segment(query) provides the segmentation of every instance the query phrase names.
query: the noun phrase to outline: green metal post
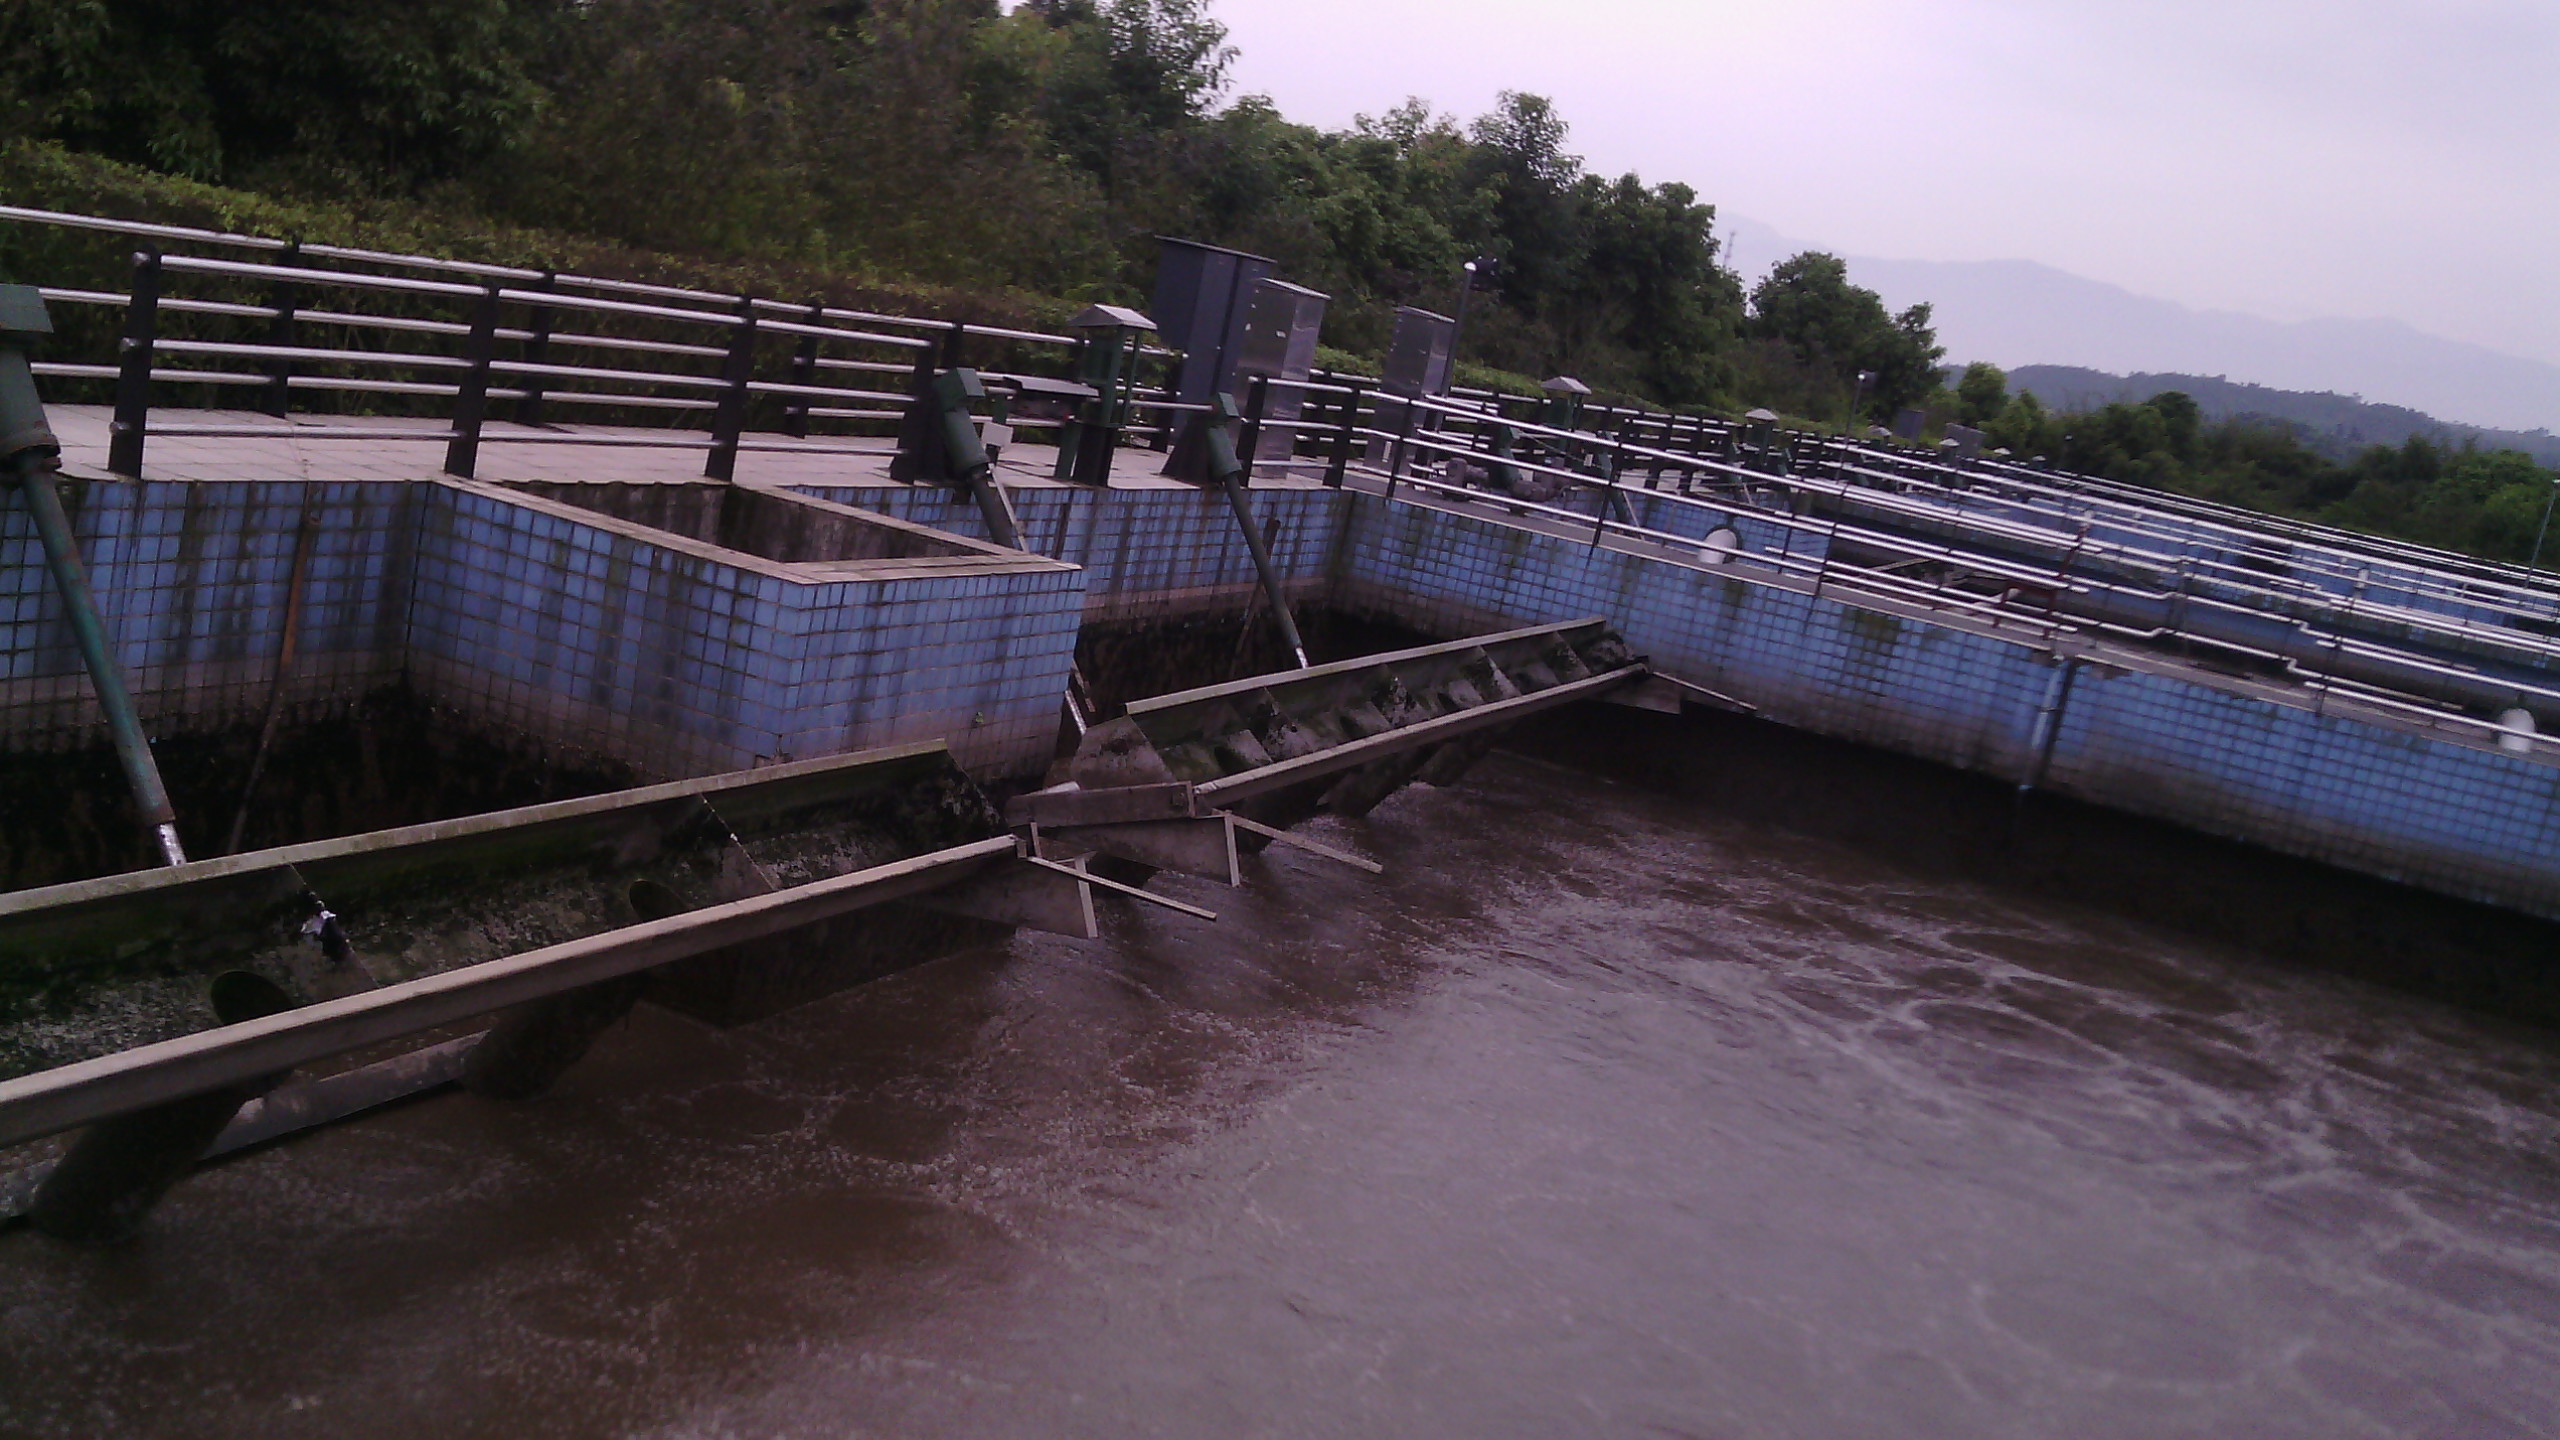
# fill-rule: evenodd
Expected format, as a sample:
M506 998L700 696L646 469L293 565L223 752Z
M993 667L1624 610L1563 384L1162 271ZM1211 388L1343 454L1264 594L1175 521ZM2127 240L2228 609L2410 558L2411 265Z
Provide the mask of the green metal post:
M77 544L54 483L61 449L47 422L26 356L27 343L52 331L38 291L30 286L0 286L0 472L12 478L23 496L105 716L136 804L168 865L186 863L176 830L174 813L89 587Z
M1212 482L1225 493L1242 530L1277 625L1299 668L1309 668L1311 661L1293 617L1267 541L1254 524L1247 496L1247 468L1238 456L1233 433L1238 414L1232 395L1221 392L1212 399L1212 411L1205 433L1209 471Z
M1008 548L1023 549L1015 519L995 483L992 458L986 450L972 413L971 404L988 398L981 379L973 369L961 368L945 371L934 381L933 390L940 412L944 452L949 472L960 480L977 503L992 539Z
M78 644L91 677L135 801L167 864L182 865L187 861L175 828L175 815L94 602L76 544L53 482L51 458L25 452L11 459Z
M1505 493L1516 493L1521 482L1521 475L1517 468L1504 462L1514 458L1517 440L1516 433L1509 424L1497 420L1490 424L1487 447L1491 462L1486 467L1488 481L1492 487Z

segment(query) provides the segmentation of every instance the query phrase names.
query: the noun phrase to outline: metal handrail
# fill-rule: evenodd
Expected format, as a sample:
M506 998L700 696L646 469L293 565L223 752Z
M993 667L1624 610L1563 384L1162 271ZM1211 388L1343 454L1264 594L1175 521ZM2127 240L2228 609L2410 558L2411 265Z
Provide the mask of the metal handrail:
M1420 477L1405 477L1398 483L1462 501L1468 510L1536 513L1563 524L1594 525L1594 545L1609 539L1644 542L1673 553L1666 558L1713 568L1735 565L1815 577L1816 591L1861 592L1923 605L1932 610L1965 612L1999 625L2025 618L1998 604L1903 582L1883 569L1846 563L1826 556L1821 562L1770 552L1722 552L1730 558L1707 559L1698 540L1528 501L1490 498L1478 491ZM2549 748L2553 738L2538 739L2454 710L2429 707L2408 696L2320 671L2305 678L2318 681L2324 693L2343 687L2389 703L2395 709L2441 722L2508 744L2530 740L2529 748ZM2469 678L2467 672L2331 631L2326 634L2305 630L2311 642L2390 661L2395 665L2453 681ZM2151 635L2107 623L2066 620L2049 611L2045 622L2053 634L2110 632L2141 640ZM2072 584L2064 577L2017 570L2012 579L2092 593L2095 588ZM2560 687L2517 682L2509 688L2560 708ZM1902 545L1911 558L1956 557L1944 547ZM2291 656L2261 650L2252 652L2266 660L2291 664ZM2244 649L2216 640L2222 649ZM1502 523L1499 514L1483 517Z
M333 285L460 298L476 298L487 292L485 287L397 276L376 275L358 271L317 270L299 266L270 265L183 255L162 255L159 262L163 269L191 273L319 285Z
M1854 495L1859 504L2035 546L2058 553L2100 555L2158 565L2157 555L2090 539L2084 534L2052 531L1969 512L1919 507L1888 490L1850 485L1816 475L1763 476L1708 457L1685 455L1531 422L1504 422L1516 434L1540 435L1615 454L1620 460L1651 460L1843 499ZM2271 577L2234 565L2210 565L2223 577L2217 582L2279 603L2277 608L2296 610L2307 605L2313 612L2300 618L2319 620L2336 615L2342 595L2317 587L2267 584ZM2449 625L2428 612L2368 604L2356 607L2367 620L2388 619L2439 638L2439 642L2476 650L2483 638L2476 628ZM2508 631L2507 653L2516 657L2533 656L2545 661L2534 668L2560 668L2560 645ZM1502 457L1471 451L1469 456L1535 473L1564 474L1578 483L1589 483L1589 478L1533 465L1516 456ZM1415 406L1460 421L1483 421L1481 417L1437 401L1421 399ZM1834 528L1870 544L1890 536L1861 527ZM1790 518L1744 501L1735 507L1755 510L1770 521L1788 524ZM1994 570L1990 557L1975 555L1968 565L1977 570ZM1415 436L1410 443L1445 451L1448 446Z
M288 394L330 391L451 398L457 439L449 464L466 474L488 404L511 401L525 417L549 403L714 411L711 473L722 476L742 441L750 402L784 402L783 429L799 437L810 421L904 421L912 439L938 354L954 365L966 339L1082 351L1078 336L704 291L651 283L0 205L0 219L102 232L155 247L134 259L153 273L150 297L60 286L50 294L65 303L126 306L128 320L123 364L48 370L61 377L117 383L117 422L111 431L111 465L138 473L154 382L268 386L267 410L282 414ZM469 321L299 307L296 292L341 287L479 309ZM550 316L581 313L639 322L709 327L718 341L699 345L638 336L551 333ZM319 345L297 335L315 326L440 337L456 342L457 354ZM556 365L547 353L554 347L692 358L713 362L700 373ZM272 286L268 304L158 294L163 273ZM271 322L273 334L260 343L215 332L205 338L155 334L160 314ZM263 376L179 369L150 363L161 352L255 361L269 372ZM800 341L788 380L757 379L754 346L765 337ZM312 366L459 373L460 383L447 386L422 377L357 379L296 373ZM904 384L867 389L812 383L820 369L898 377ZM499 305L524 307L537 318L531 327L495 325L487 312ZM820 345L891 351L900 363L815 353ZM592 384L609 376L616 394L549 390L546 381ZM250 252L255 259L160 251L170 246ZM625 391L669 389L718 392L703 401ZM1163 425L1121 425L1130 437L1159 434ZM1170 357L1160 346L1138 345L1140 356ZM521 358L491 354L500 345L524 348ZM525 384L495 385L502 374Z
M1818 561L1798 560L1783 553L1751 552L1744 562L1815 577L1816 588L1850 587L2017 620L2016 612L1893 579L1881 570L1844 561L1831 550L1844 540L1886 555L1888 567L1923 561L1962 568L1967 575L2052 596L2143 595L2167 613L2178 614L2171 592L2133 590L2071 574L2072 563L2100 547L2082 532L2068 534L1942 507L1838 475L1767 476L1709 457L1653 449L1615 438L1528 422L1503 422L1515 436L1544 437L1585 453L1610 455L1622 470L1647 459L1752 483L1767 482L1937 521L1959 538L1968 532L2031 542L2055 559L2051 572L1952 543L1931 543L1839 518L1818 522L1769 509L1744 496L1713 501L1648 488L1650 497L1730 516L1747 514L1793 533L1820 532L1828 541ZM2420 700L2430 692L2507 695L2560 715L2560 688L2516 673L2488 674L2349 628L2352 622L2393 624L2410 636L2481 643L2477 627L2451 625L2434 613L2371 603L2311 586L2267 587L2264 574L2247 576L2213 583L2235 598L2259 597L2258 610L2274 602L2317 654L2311 669L2325 686L2353 682L2334 673L2344 658L2375 660ZM1364 464L1359 469L1392 489L1400 483L1464 500L1469 510L1543 516L1560 527L1587 528L1592 543L1644 543L1680 553L1699 542L1615 520L1605 511L1595 517L1400 472L1407 458L1462 459L1558 479L1572 486L1633 492L1633 486L1523 454L1496 455L1476 443L1493 418L1434 399L1402 403L1409 413L1435 413L1452 424L1438 431L1387 431L1336 422L1298 427L1386 441L1398 447L1386 471ZM2507 658L2525 663L2560 650L2540 638L2500 631ZM2132 547L2103 547L2118 558L2159 569L2162 556ZM2225 638L2195 637L2226 651L2246 649ZM2099 620L2084 628L2120 629Z
M2177 593L2246 604L2331 630L2344 652L2389 653L2422 670L2442 662L2338 628L2343 612L2403 636L2538 669L2560 660L2560 644L2504 621L2549 622L2560 597L2511 568L2083 476L2056 475L1988 458L1957 463L1794 430L1776 433L1799 457L1833 473L1775 475L1680 445L1735 444L1737 426L1637 408L1596 407L1614 435L1503 417L1501 406L1539 400L1475 390L1409 400L1331 377L1266 381L1304 395L1355 397L1328 419L1253 417L1257 427L1340 444L1328 470L1348 468L1348 446L1394 446L1389 484L1407 457L1466 458L1594 487L1598 478L1529 455L1496 455L1478 445L1497 420L1517 439L1610 458L1617 473L1649 465L1740 491L1707 499L1644 487L1661 499L1899 556L2042 585L2079 583L1964 545L1965 535L2057 558L2058 573L2081 558L2151 573L2178 566ZM452 397L464 408L497 400L722 412L712 438L620 439L693 448L773 448L740 435L745 397L916 404L908 393L753 379L752 370L718 375L572 365L482 355L473 350L499 341L716 360L733 372L742 346L758 333L908 352L926 366L813 355L807 368L895 375L927 375L935 339L812 323L808 317L964 337L1074 346L1073 338L542 272L0 207L0 216L162 240L185 239L302 259L336 259L477 278L482 284L167 254L157 264L170 272L297 286L334 287L713 327L728 346L591 334L564 334L409 316L377 316L184 297L153 298L167 312L444 336L464 341L465 356L143 336L121 366L38 365L36 373L68 378ZM1760 487L1861 507L1900 525L1940 529L1955 538L1942 545L1843 518L1812 520L1764 504ZM492 386L496 376L717 392L718 399ZM463 373L465 383L289 374L289 362ZM154 354L254 360L277 368L267 375L157 367ZM1680 546L1688 539L1560 510L1602 535ZM795 405L793 415L864 421L900 418L906 410ZM2240 562L2253 544L2275 537L2291 548L2279 575ZM134 296L59 287L44 293L66 303L134 306ZM1133 398L1132 407L1167 417L1209 408L1168 399ZM365 426L290 428L300 437L369 435ZM2409 594L2408 602L2362 599L2348 582ZM1811 574L1856 573L1825 549ZM1360 424L1364 408L1374 423L1400 409L1407 425ZM1437 431L1412 430L1415 413L1441 421ZM568 443L609 444L608 437L578 436ZM402 429L401 439L443 433Z

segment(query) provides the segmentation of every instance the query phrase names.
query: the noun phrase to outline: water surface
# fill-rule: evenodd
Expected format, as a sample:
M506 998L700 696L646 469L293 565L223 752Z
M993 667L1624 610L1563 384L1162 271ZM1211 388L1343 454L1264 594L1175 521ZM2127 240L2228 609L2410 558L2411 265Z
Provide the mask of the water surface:
M2546 1036L2045 901L1931 878L1585 777L1500 757L1455 791L1416 790L1326 837L1389 862L1382 880L1284 850L1250 863L1250 888L1167 887L1225 915L1214 927L1159 911L1113 913L1100 943L1030 936L725 1035L646 1010L543 1103L512 1108L446 1095L216 1168L176 1191L133 1250L101 1255L0 1235L0 1436L334 1437L1271 1436L2504 1436L2560 1433L2560 1049Z

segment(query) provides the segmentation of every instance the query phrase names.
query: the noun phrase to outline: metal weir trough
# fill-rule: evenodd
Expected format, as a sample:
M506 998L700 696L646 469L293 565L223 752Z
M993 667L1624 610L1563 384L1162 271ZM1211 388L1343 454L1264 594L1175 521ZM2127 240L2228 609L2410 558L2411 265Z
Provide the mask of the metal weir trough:
M1126 715L1090 730L1070 764L1068 783L1019 797L1007 811L1046 853L1100 853L1143 867L1180 870L1234 883L1235 851L1260 849L1288 826L1320 812L1362 816L1408 782L1450 784L1491 747L1501 728L1536 713L1581 700L1625 696L1650 674L1603 619L1534 627L1204 687L1131 704Z
M12 987L46 986L71 1013L39 1067L0 1081L0 1145L92 1126L30 1205L40 1226L80 1237L127 1231L157 1195L218 1142L243 1106L304 1066L348 1056L371 1062L261 1107L315 1122L454 1079L500 1099L539 1095L642 996L718 1025L751 1019L1027 925L1093 936L1090 890L1074 871L1026 861L989 802L935 743L645 788L0 896L0 949ZM212 1012L169 1006L144 1044L114 1025L80 1026L83 1000L190 978L211 986ZM225 1000L241 993L275 998L247 1017ZM458 1047L446 1031L497 1021ZM248 1118L274 1132L276 1114Z
M1020 797L1004 820L939 743L865 752L0 895L0 949L12 984L69 997L74 1020L39 1061L0 1081L0 1146L89 1127L64 1156L0 1183L0 1204L67 1238L129 1234L164 1191L201 1160L454 1082L496 1100L541 1095L632 1005L645 998L718 1025L750 1020L1025 926L1093 939L1096 888L1214 921L1215 913L1144 892L1145 878L1165 869L1241 884L1237 855L1277 840L1374 872L1376 864L1285 831L1317 810L1358 816L1408 781L1454 781L1505 725L1554 706L1636 688L1647 671L1596 618L1251 678L1140 702L1088 735L1066 786ZM208 988L210 1006L171 1008L142 1044L107 1025L77 1024L82 998L189 975Z

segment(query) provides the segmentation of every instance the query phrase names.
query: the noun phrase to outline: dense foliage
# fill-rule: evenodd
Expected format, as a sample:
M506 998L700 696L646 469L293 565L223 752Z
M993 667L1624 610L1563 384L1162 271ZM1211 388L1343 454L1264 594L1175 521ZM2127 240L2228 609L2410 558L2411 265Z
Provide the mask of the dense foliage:
M225 213L393 213L409 231L557 237L558 257L641 251L841 295L846 284L947 286L1003 309L1024 295L1142 302L1158 233L1260 251L1334 298L1326 339L1351 355L1378 355L1400 303L1449 310L1465 261L1495 259L1498 279L1471 303L1465 358L1516 375L1576 374L1599 388L1677 406L1768 407L1830 423L1885 419L1907 406L1991 427L2013 450L2152 483L2499 554L2519 553L2518 515L2539 505L2540 472L2518 458L2413 445L2334 465L2277 432L2200 424L2169 400L2049 417L1979 367L1946 393L1928 306L1892 314L1828 254L1789 258L1750 293L1719 263L1714 210L1687 187L1591 173L1569 149L1567 123L1544 98L1514 93L1466 123L1413 101L1335 132L1292 123L1263 98L1227 96L1232 49L1200 0L718 0L10 0L0 8L0 142L35 141L149 168L157 185L240 197ZM78 167L46 162L19 169L64 176Z
M2283 429L2234 420L2207 426L2195 401L2181 391L2164 391L2140 403L2113 403L2086 413L2049 413L2030 393L2006 398L1999 370L1977 365L1958 384L1969 412L1993 411L1985 421L1988 441L2021 457L2044 457L2063 467L2264 511L2365 530L2495 559L2528 560L2560 478L2518 451L2450 447L2414 437L2397 447L2373 446L2346 463L2329 460Z
M1481 254L1504 261L1499 289L1476 300L1473 355L1527 373L1573 372L1603 386L1690 404L1730 398L1729 354L1744 308L1736 280L1715 265L1714 212L1686 187L1586 174L1548 102L1519 94L1467 125L1416 102L1335 133L1292 123L1256 97L1222 104L1231 49L1201 0L1035 0L1004 11L988 0L20 0L0 21L0 40L28 61L6 85L13 128L197 180L306 193L396 194L530 225L672 251L767 256L949 284L1022 286L1073 298L1139 298L1158 232L1259 250L1336 298L1331 338L1374 353L1398 303L1450 308L1463 262Z
M1916 305L1890 316L1877 293L1849 283L1845 262L1830 254L1804 253L1782 262L1754 289L1747 333L1755 348L1757 389L1799 414L1846 416L1848 405L1860 405L1859 419L1886 417L1928 398L1940 385L1936 366L1944 351L1936 343L1928 304Z

